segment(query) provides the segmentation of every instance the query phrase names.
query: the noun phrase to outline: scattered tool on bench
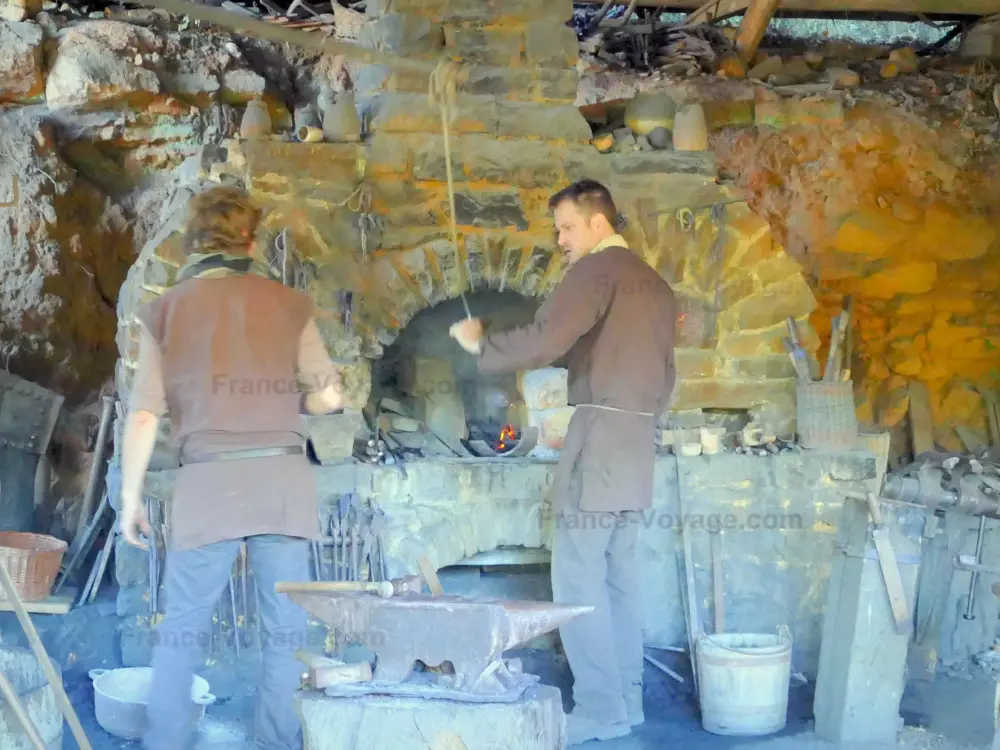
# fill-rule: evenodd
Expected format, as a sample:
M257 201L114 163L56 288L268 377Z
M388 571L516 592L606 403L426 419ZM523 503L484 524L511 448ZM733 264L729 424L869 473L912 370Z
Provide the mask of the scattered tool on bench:
M308 652L302 649L297 649L293 656L308 667L308 671L304 676L304 680L311 689L320 690L342 684L353 684L372 681L372 671L368 662L350 664L334 659Z
M275 584L275 592L280 593L288 593L307 592L333 594L345 594L370 592L375 593L382 598L388 598L401 595L421 592L420 579L415 575L402 578L377 582L339 581L280 581Z

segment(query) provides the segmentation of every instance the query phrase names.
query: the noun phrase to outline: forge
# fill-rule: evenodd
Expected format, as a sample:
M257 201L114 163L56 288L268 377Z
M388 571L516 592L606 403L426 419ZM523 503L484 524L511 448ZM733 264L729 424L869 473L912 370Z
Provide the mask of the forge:
M781 341L792 318L808 352L820 345L809 318L818 305L801 265L787 253L739 190L721 178L712 151L668 150L600 152L592 143L593 130L575 105L577 39L553 17L571 18L571 3L524 5L515 28L494 7L463 0L442 11L375 13L370 43L407 34L412 54L438 55L441 28L454 55L486 65L460 87L450 133L458 244L451 242L448 186L439 112L426 102L427 81L401 77L377 65L351 72L364 135L360 142L297 142L279 138L231 139L203 148L177 171L173 199L165 205L159 228L140 253L119 295L117 390L126 404L137 353L136 305L169 289L185 259L181 247L185 207L194 194L219 183L242 185L265 207L259 258L275 277L310 295L327 348L342 367L348 398L345 414L309 420L324 537L313 545L314 579L379 580L446 568L520 570L524 564L547 564L553 527L549 493L573 407L561 362L500 377L485 377L447 335L448 327L469 310L497 330L528 323L566 271L546 207L550 194L576 180L593 177L607 185L617 201L628 246L671 283L680 309L675 323L677 383L670 412L664 417L652 510L642 515L638 559L645 596L646 644L674 647L686 641L678 558L680 519L693 513L704 522L691 541L698 560L711 559L711 529L726 525L726 629L770 633L786 623L794 634L795 671L814 676L819 664L825 584L845 493L862 490L875 474L874 458L863 449L729 453L682 458L668 451L669 435L723 424L731 431L790 437L796 432L796 374ZM440 726L468 726L462 739L472 748L487 716L439 702L430 708L405 696L304 696L305 730L324 748L333 728L365 723L365 707L388 716L432 713ZM123 664L146 665L159 612L160 565L119 540L115 552ZM531 685L514 702L486 707L496 735L519 747L556 748L562 740L562 711L551 691ZM250 595L253 571L239 568L216 613L209 659L237 661L260 619ZM167 518L178 461L162 439L144 486L157 518ZM330 629L327 615L316 623L330 652L373 635L366 628ZM502 639L458 671L481 672L486 657L510 672ZM498 24L492 32L474 29L451 14L464 3ZM421 746L419 734L397 725L392 747ZM711 565L698 566L693 575L700 591L712 590ZM523 56L507 55L510 33L530 41ZM500 599L519 600L513 574L495 592ZM163 527L149 555L161 555L170 538ZM123 420L116 422L116 461L120 451ZM706 620L710 605L700 602L697 616Z
M369 409L378 413L382 430L390 435L391 448L402 456L410 457L483 455L484 450L504 455L516 448L524 431L529 425L517 374L485 375L478 372L475 361L448 336L448 326L466 315L462 300L452 299L421 311L406 326L396 340L373 365ZM539 302L515 292L488 289L468 294L467 301L471 314L482 319L489 328L502 330L531 323ZM476 440L486 444L478 450L472 445Z
M787 318L796 319L807 350L820 343L808 320L817 305L802 268L774 238L769 226L719 174L712 151L659 150L600 153L591 143L593 130L575 105L577 38L552 18L572 16L571 4L559 2L540 15L526 6L517 27L479 33L450 13L375 13L370 43L406 28L413 54L437 55L439 40L426 27L444 28L454 56L486 65L460 86L450 133L459 245L452 244L440 113L426 103L427 81L400 78L379 66L363 66L351 73L364 136L360 142L296 142L277 138L231 139L203 148L177 171L173 198L163 209L160 226L141 252L120 292L116 385L126 404L139 340L134 308L172 285L184 258L180 243L186 204L198 192L219 183L243 185L265 207L260 259L277 277L311 295L324 342L344 370L349 413L314 422L313 441L337 448L316 451L324 540L314 546L314 577L352 580L416 574L423 558L434 568L547 564L552 526L548 492L574 406L568 403L565 371L557 361L542 369L486 378L447 335L449 325L464 316L463 293L473 313L499 330L528 322L565 272L546 204L551 194L576 179L603 181L616 197L627 243L671 284L679 304L676 339L677 388L663 428L725 423L781 436L795 433L795 373L782 344ZM728 603L732 626L772 631L780 622L793 621L801 672L813 672L818 658L822 584L843 489L864 481L872 470L864 452L701 456L680 467L666 449L658 460L655 506L643 523L640 560L649 590L646 637L649 644L678 644L684 639L675 552L681 493L695 487L701 510L751 525L733 532L725 565L761 574L763 545L787 565L752 588L761 594ZM159 569L143 553L118 542L115 557L124 662L147 664L151 630L158 618ZM219 659L239 648L237 623L255 622L240 583L219 608L212 652ZM145 487L159 518L167 518L177 462L165 440L159 444ZM531 39L528 56L516 59L490 46L509 44L511 32ZM116 422L116 458L123 423Z

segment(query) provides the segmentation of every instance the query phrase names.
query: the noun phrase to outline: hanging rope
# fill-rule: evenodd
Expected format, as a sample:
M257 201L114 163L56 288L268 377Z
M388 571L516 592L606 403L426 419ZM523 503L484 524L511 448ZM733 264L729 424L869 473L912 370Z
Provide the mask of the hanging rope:
M432 106L437 105L441 116L442 132L444 148L449 206L451 237L458 265L463 267L463 283L460 294L468 320L472 317L465 293L468 277L459 249L455 200L454 180L450 144L450 126L454 111L458 85L462 71L459 65L447 59L442 59L431 73L429 91L429 101Z

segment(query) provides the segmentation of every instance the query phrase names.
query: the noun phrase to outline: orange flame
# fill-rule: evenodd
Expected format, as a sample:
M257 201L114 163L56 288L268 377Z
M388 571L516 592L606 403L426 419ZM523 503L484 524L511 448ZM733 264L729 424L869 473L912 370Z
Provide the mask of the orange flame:
M503 427L498 440L497 451L504 451L513 448L516 441L516 431L513 425L508 424Z

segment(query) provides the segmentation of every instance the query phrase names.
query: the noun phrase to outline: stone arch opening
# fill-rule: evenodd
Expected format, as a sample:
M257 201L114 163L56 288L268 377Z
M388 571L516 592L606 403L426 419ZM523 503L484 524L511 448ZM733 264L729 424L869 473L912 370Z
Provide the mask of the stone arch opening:
M462 299L449 299L421 310L405 326L392 344L384 348L381 357L373 361L369 408L388 411L383 427L399 443L401 452L425 455L448 455L461 452L461 439L482 440L498 448L504 439L515 436L525 424L526 415L516 373L489 375L479 374L475 359L462 350L448 334L449 326L466 315ZM466 295L471 315L482 319L489 330L503 330L531 323L540 302L515 291L485 287ZM417 421L426 425L427 431L417 431Z

